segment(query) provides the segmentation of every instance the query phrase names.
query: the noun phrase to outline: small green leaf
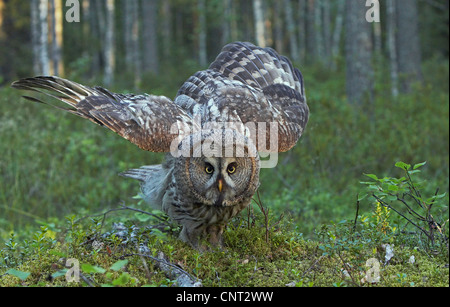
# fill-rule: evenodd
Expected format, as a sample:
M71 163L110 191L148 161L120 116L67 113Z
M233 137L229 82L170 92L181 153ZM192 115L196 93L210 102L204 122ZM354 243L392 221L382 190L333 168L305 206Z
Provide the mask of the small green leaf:
M119 277L112 282L112 284L116 286L121 285L125 285L129 282L130 278L130 276L127 272L123 272Z
M392 178L390 177L385 177L381 179L378 180L383 183L386 182L391 182L392 180Z
M11 269L6 272L6 273L13 276L17 277L22 280L26 280L31 273L27 272L20 271L13 269Z
M388 190L393 191L395 192L399 190L398 186L397 185L393 185L391 184L389 185L388 186Z
M61 276L65 276L68 270L69 269L64 269L60 270L56 272L51 275L52 278L56 278Z
M372 185L375 183L373 182L361 181L358 183L368 185Z
M373 174L363 174L366 176L375 180L379 180L377 176Z
M135 213L135 216L138 221L142 222L146 222L150 220L151 218L151 216L147 214L139 213Z
M100 273L102 274L106 272L106 270L100 267L91 265L89 264L82 264L81 266L82 270L86 273Z
M446 193L441 194L435 195L431 197L426 200L426 203L429 204L435 201L436 199L440 199L446 196Z
M404 170L408 170L411 166L411 165L400 161L398 162L397 163L396 161L395 166Z
M155 209L151 211L152 214L157 215L164 215L165 213L164 212L160 210Z
M436 195L436 199L444 198L445 197L447 193L444 193Z
M118 271L128 264L128 260L119 260L110 267L111 270Z
M424 161L426 162L419 163L414 165L413 168L414 170L426 164L428 162Z
M356 200L361 201L364 199L368 196L368 193L366 193L362 195L358 195L358 199Z
M55 255L57 256L66 258L67 256L67 254L65 253L54 250L49 251L50 254Z
M142 199L142 195L140 194L138 194L132 197L134 199Z
M399 198L395 195L387 194L386 196L387 200L391 201L395 201Z

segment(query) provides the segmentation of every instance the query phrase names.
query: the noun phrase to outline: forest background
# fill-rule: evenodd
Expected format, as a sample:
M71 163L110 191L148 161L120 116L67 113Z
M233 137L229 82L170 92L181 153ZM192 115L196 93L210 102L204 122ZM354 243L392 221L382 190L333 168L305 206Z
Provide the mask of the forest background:
M387 0L373 1L335 0L207 0L87 0L73 1L51 0L0 0L0 249L13 232L24 239L41 225L57 230L68 215L85 216L113 208L124 202L131 205L138 203L130 197L139 193L136 183L116 176L122 170L161 162L162 155L145 152L110 132L57 110L24 101L9 85L13 80L34 75L57 75L88 85L101 85L117 92L149 93L174 98L179 87L194 72L207 68L226 43L239 40L272 47L282 54L288 56L304 75L311 116L306 132L294 149L281 155L277 168L262 170L260 196L263 203L277 216L283 214L291 220L297 232L310 239L317 239L317 230L321 225L355 218L356 205L361 206L356 214L372 214L378 204L372 197L362 198L366 191L360 181L368 181L364 173L401 177L402 171L394 166L398 161L414 164L426 161L419 176L424 181L423 194L446 193L435 207L435 216L448 228L449 152L449 2L445 0Z

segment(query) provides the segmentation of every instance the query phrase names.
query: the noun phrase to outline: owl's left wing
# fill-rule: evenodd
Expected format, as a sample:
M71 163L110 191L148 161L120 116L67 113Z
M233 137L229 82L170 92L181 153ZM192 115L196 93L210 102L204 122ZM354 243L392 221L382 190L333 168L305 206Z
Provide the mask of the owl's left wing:
M113 93L106 89L99 87L88 87L59 77L41 76L39 77L27 78L16 81L11 86L16 89L29 90L41 93L66 103L68 107L53 106L91 121L99 125L106 127L145 150L155 152L170 152L173 140L195 126L191 116L165 96L119 94ZM24 96L26 99L42 103L47 103L35 97Z

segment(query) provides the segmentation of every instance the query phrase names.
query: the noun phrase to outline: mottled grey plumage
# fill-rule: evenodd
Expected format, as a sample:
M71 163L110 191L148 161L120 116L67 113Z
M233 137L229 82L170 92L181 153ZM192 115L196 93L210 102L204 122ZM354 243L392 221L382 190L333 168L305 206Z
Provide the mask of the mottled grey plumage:
M308 120L309 112L305 97L303 79L299 70L294 68L288 58L278 55L273 49L257 47L249 43L236 42L226 46L207 70L197 72L182 85L174 101L164 96L116 94L100 87L88 87L57 77L39 77L22 79L13 83L11 87L42 92L68 104L69 108L57 107L107 127L145 150L156 152L170 152L162 165L146 166L124 172L123 176L141 180L141 189L146 201L165 212L183 227L180 238L198 248L200 239L206 239L213 244L220 244L223 228L227 222L249 204L259 185L260 162L256 151L286 151L293 147L302 134ZM247 127L252 123L262 123L266 125L266 135L260 135ZM269 127L269 123L277 123L278 134L272 135ZM233 130L224 123L235 123L239 128ZM205 148L216 152L212 156L204 153ZM270 144L271 139L278 145L275 150ZM34 101L43 102L36 98L24 97Z

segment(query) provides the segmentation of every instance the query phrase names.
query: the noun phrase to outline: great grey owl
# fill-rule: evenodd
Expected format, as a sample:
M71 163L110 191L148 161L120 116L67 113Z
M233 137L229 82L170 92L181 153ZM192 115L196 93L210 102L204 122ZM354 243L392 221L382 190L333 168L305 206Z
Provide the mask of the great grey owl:
M154 207L162 210L183 227L179 238L195 247L202 248L202 239L213 245L221 245L223 228L229 220L249 205L259 185L260 160L258 152L282 152L291 149L303 133L309 118L309 110L306 102L302 73L291 65L291 61L270 48L261 48L250 43L236 42L225 46L208 69L195 73L180 88L174 101L164 96L117 94L100 87L89 87L57 77L43 76L22 79L13 83L12 88L37 91L67 103L68 108L57 107L108 128L147 151L168 153L163 164L143 167L123 172L123 176L140 180L143 198ZM36 98L23 96L29 100L44 102Z

